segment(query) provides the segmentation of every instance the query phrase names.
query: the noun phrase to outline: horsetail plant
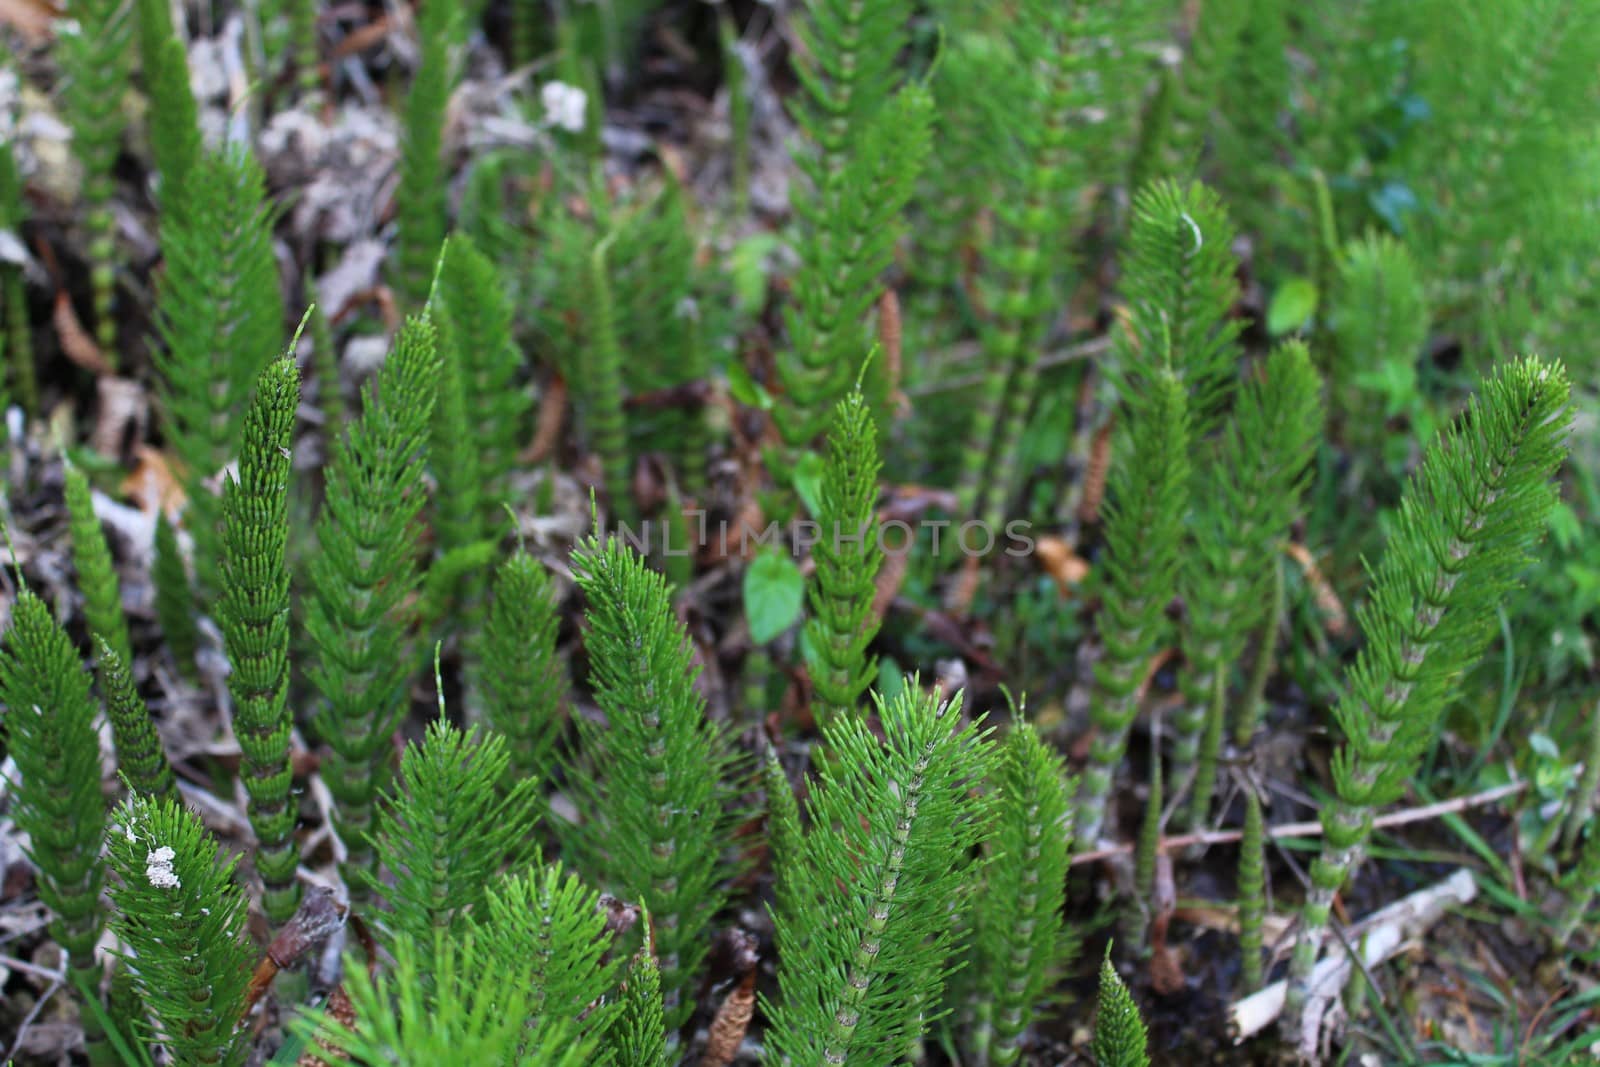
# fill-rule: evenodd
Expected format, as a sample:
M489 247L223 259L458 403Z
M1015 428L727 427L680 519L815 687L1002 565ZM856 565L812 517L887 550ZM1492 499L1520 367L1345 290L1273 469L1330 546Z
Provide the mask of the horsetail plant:
M157 800L178 798L176 781L147 705L137 692L127 664L102 636L95 635L98 664L98 677L108 719L111 725L119 770L135 793Z
M75 153L83 168L82 197L94 307L95 336L102 355L113 368L117 363L115 327L112 308L117 268L116 222L112 210L115 166L121 147L123 121L120 103L128 84L131 52L129 6L124 0L81 0L71 6L71 21L62 21L58 53L66 79L62 107L71 127Z
M1099 992L1091 1051L1097 1067L1149 1067L1150 1063L1147 1048L1147 1033L1136 1004L1112 964L1109 945L1100 969Z
M113 908L112 927L127 949L123 953L136 993L155 1021L155 1036L178 1064L233 1065L243 1063L252 1048L252 1034L241 1025L255 954L245 934L247 899L235 879L236 857L227 859L196 816L173 797L158 800L135 794L126 798L105 838L110 867L116 876L108 886Z
M1016 172L1006 176L993 200L997 226L993 239L985 242L985 298L990 313L980 335L989 371L977 402L960 479L962 511L999 527L1009 498L1009 479L1017 464L1017 450L1028 405L1034 397L1038 355L1060 303L1056 283L1076 221L1068 194L1084 180L1083 158L1086 153L1085 111L1097 102L1088 72L1088 41L1109 31L1110 16L1096 5L1030 0L1014 21L1015 32L1008 36L1014 69L1029 73L998 82L1007 98L992 117L1001 135L1000 157L1016 159Z
M72 556L77 575L78 587L84 598L84 613L90 632L105 640L126 665L133 659L118 581L103 530L95 513L88 479L78 467L68 464L65 470L65 488Z
M468 436L456 446L466 450L467 469L458 472L477 487L472 529L451 534L450 546L482 539L501 519L532 399L515 379L522 361L513 336L513 311L496 267L465 235L453 235L445 246L439 267L436 314L448 319L450 352L445 356L443 372L459 376L466 406L471 415ZM465 519L465 509L458 506L445 509ZM450 494L456 487L441 483L439 493Z
M624 390L616 305L609 275L608 258L614 236L608 236L595 245L587 262L586 317L588 368L584 393L585 420L590 446L600 461L607 502L618 521L631 521L633 514L631 471L623 406Z
M881 624L874 612L877 573L884 558L875 511L880 468L876 427L862 391L858 388L836 404L820 486L818 523L821 533L812 551L817 570L807 592L813 615L806 623L807 648L814 658L811 673L823 718L856 711L862 694L876 676L876 659L866 652Z
M483 669L484 716L488 725L505 738L509 755L508 782L529 778L547 780L552 769L554 746L565 723L564 708L568 685L566 669L555 649L560 621L555 585L545 567L521 549L499 566L478 657Z
M202 148L197 105L191 88L186 50L172 20L172 5L166 0L136 0L137 38L145 87L151 103L148 113L150 151L159 182L157 201L174 214L182 214L183 189L200 159Z
M1099 839L1112 782L1123 757L1150 660L1167 635L1165 609L1176 592L1189 484L1189 416L1185 390L1172 370L1162 369L1149 378L1150 393L1127 406L1127 447L1121 462L1112 465L1105 508L1103 563L1105 590L1098 627L1104 651L1094 666L1091 717L1098 729L1083 776L1075 822L1079 846L1093 849Z
M10 367L10 389L28 416L37 416L39 409L38 387L23 273L19 266L0 262L0 349L5 357L0 365ZM0 230L20 231L23 220L22 180L16 166L9 129L13 121L10 115L0 113ZM15 76L4 68L0 68L0 83Z
M473 727L464 733L440 717L430 724L422 744L410 744L401 759L399 776L377 812L370 844L392 880L381 882L373 872L359 872L390 906L380 921L390 948L407 939L426 960L435 947L434 933L461 933L470 915L485 899L492 880L504 862L520 863L531 859L531 840L536 819L538 781L524 780L505 793L500 790L508 760L503 739Z
M318 549L309 566L311 593L306 605L305 629L317 654L308 675L325 701L316 725L335 755L325 780L338 803L339 830L349 852L350 870L362 870L371 862L366 840L375 793L382 785L392 734L409 707L408 684L415 663L406 646L415 613L414 594L421 578L416 549L417 518L424 501L423 475L439 367L435 333L428 317L408 320L373 384L364 389L362 415L335 444L317 529ZM361 878L345 878L354 898L364 897L366 886Z
M1144 812L1135 849L1133 884L1134 898L1126 912L1129 932L1141 940L1144 935L1154 892L1163 825L1165 798L1165 777L1158 735L1152 734L1148 791L1144 804Z
M1260 800L1254 789L1248 787L1245 791L1246 815L1241 838L1237 874L1238 920L1240 932L1241 972L1243 989L1253 991L1261 987L1263 975L1262 961L1263 935L1262 928L1266 910L1266 893L1263 819Z
M256 162L240 148L227 148L201 157L184 190L186 210L167 214L160 238L166 273L157 294L157 316L163 345L153 352L165 431L178 460L187 500L185 527L194 539L196 571L202 595L216 594L218 504L212 481L235 456L244 413L259 373L282 350L284 309L271 237L272 215L265 201L264 176Z
M263 909L272 924L287 922L299 904L300 888L296 876L299 857L294 835L298 811L291 789L290 736L293 724L288 704L289 576L286 564L287 510L292 436L299 397L298 372L291 356L271 363L260 375L255 395L245 415L238 474L226 476L223 493L222 567L219 618L231 671L227 679L234 702L234 730L242 752L241 774L249 800L248 815L258 841L255 864L264 884Z
M907 41L912 5L906 0L875 0L843 5L824 0L812 0L798 29L804 46L795 61L804 90L793 113L797 124L817 151L797 160L810 182L794 198L799 227L795 245L801 265L795 282L796 302L785 311L790 344L779 357L776 370L784 391L776 425L789 447L804 446L825 430L831 407L849 391L849 369L867 346L865 317L883 290L882 278L901 230L901 217L930 148L933 102L925 86L910 84L896 91L896 62Z
M452 938L442 930L428 930L421 937L404 934L389 946L395 963L389 973L370 974L356 957L346 957L344 986L352 1021L341 1020L330 1008L306 1009L292 1022L292 1029L310 1045L318 1046L336 1063L384 1063L396 1067L430 1067L443 1063L502 1064L538 1064L542 1067L583 1067L596 1062L597 1047L563 1027L527 1028L525 1021L532 990L526 985L524 967L493 950L481 933Z
M573 573L588 602L586 638L594 697L605 717L605 727L586 717L577 718L578 744L568 781L582 822L556 824L580 868L605 887L648 906L653 917L668 1028L679 1028L694 1007L687 991L707 950L706 926L726 898L726 884L735 871L722 852L737 813L734 802L742 774L724 730L707 718L705 697L698 689L689 636L674 614L667 584L638 554L612 537L590 536L573 554Z
M1123 292L1129 312L1127 327L1113 332L1114 358L1108 371L1125 403L1138 402L1150 391L1149 379L1169 368L1187 392L1194 439L1202 439L1214 425L1229 395L1238 353L1237 339L1242 325L1229 317L1239 291L1232 248L1235 232L1223 203L1211 189L1197 182L1160 181L1137 193L1124 265Z
M1562 365L1531 356L1508 363L1486 380L1457 423L1431 444L1403 496L1381 562L1371 571L1371 595L1359 616L1366 642L1346 676L1345 694L1333 711L1345 741L1332 762L1338 801L1323 807L1323 851L1314 864L1293 959L1284 1026L1290 1040L1314 1039L1333 991L1311 988L1311 976L1334 896L1364 856L1374 812L1400 796L1416 773L1445 706L1466 670L1476 662L1495 627L1496 606L1513 587L1556 497L1552 479L1567 449L1569 383Z
M670 1064L660 966L651 934L651 918L648 908L642 908L641 923L646 931L645 942L630 959L622 989L620 1010L607 1041L615 1063L632 1067L666 1067Z
M1280 544L1295 519L1320 435L1320 383L1305 344L1293 340L1272 351L1259 375L1244 383L1231 416L1205 465L1197 472L1191 519L1193 531L1179 579L1187 611L1181 637L1187 668L1182 677L1185 702L1175 716L1174 777L1181 782L1193 776L1188 823L1198 827L1209 812L1228 681L1252 634L1266 619ZM1203 731L1212 744L1201 745Z
M1107 654L1094 670L1105 699L1093 713L1101 730L1085 779L1085 800L1099 803L1119 761L1135 708L1136 689L1163 625L1161 613L1175 591L1169 566L1178 566L1183 524L1192 486L1163 485L1164 496L1140 479L1168 474L1191 480L1187 450L1213 427L1231 385L1239 325L1227 318L1238 291L1230 245L1234 233L1219 198L1202 184L1161 181L1142 191L1135 200L1123 286L1129 309L1127 326L1114 332L1114 360L1109 373L1129 412L1132 447L1128 468L1113 473L1110 485L1118 494L1139 493L1142 516L1130 515L1121 504L1107 520L1107 543L1117 560L1109 574L1116 596L1105 603L1113 632L1102 629ZM1204 720L1204 713L1179 715L1174 720L1175 780L1190 778ZM1140 436L1164 437L1162 447L1183 453L1181 473L1140 448ZM1159 425L1173 410L1163 378L1169 376L1185 411L1183 427ZM1086 810L1079 811L1085 841L1091 848L1101 823ZM1147 537L1143 525L1124 526L1141 518L1157 523L1162 533ZM1125 572L1119 550L1144 555L1148 569L1135 554L1126 561L1135 569ZM1137 650L1137 661L1122 657ZM1154 594L1160 603L1141 599Z
M0 703L4 704L8 751L17 768L11 813L18 830L28 836L28 856L37 869L38 895L52 913L51 937L64 951L73 981L93 996L99 985L100 969L93 954L105 920L100 898L103 879L99 848L105 825L105 805L100 786L99 744L94 722L98 711L90 693L90 679L73 644L38 595L24 587L13 604L10 628L0 649Z
M1380 431L1389 413L1374 403L1378 374L1396 372L1414 382L1415 364L1428 334L1430 317L1420 269L1406 247L1388 235L1373 235L1346 243L1339 259L1332 302L1331 329L1334 350L1330 370L1335 401L1343 415L1347 431L1358 445L1368 450L1381 443Z
M480 915L474 915L473 931L512 973L521 972L523 985L530 991L527 1015L529 1029L536 1032L565 1026L574 1036L603 1036L619 1012L611 996L623 966L612 954L605 900L559 863L542 866L536 858L530 870L504 876L491 883Z
M1072 849L1071 813L1076 781L1067 776L1064 761L1043 742L1029 723L1016 721L995 759L995 832L981 890L983 906L973 913L978 1025L973 1044L978 1063L1007 1067L1020 1061L1023 1035L1056 979L1077 949L1077 938L1067 926L1064 913L1066 882Z
M446 234L447 190L442 157L445 111L456 76L455 41L463 15L460 3L423 3L416 24L421 60L404 103L398 188L396 194L398 234L393 283L405 309L418 311L429 296L437 259Z
M823 743L828 753L806 803L810 829L785 828L785 837L800 844L779 871L773 916L779 961L777 1001L763 1000L770 1026L766 1036L769 1063L885 1063L898 1060L934 1021L946 980L958 962L963 916L973 890L973 850L992 833L991 802L971 789L988 774L994 753L987 729L961 721L961 696L944 701L923 692L913 677L892 700L878 703L884 738L877 738L861 716L839 716L823 726Z

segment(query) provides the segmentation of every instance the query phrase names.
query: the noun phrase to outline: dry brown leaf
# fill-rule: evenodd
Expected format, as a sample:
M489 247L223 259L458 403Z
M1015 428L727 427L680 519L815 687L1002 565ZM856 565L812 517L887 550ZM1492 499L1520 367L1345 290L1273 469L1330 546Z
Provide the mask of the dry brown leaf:
M32 45L47 43L53 36L53 23L59 16L57 9L45 0L0 0L0 26L9 26L20 34Z
M1321 571L1314 557L1304 545L1291 541L1284 550L1300 568L1305 581L1310 585L1316 605L1324 619L1328 633L1337 638L1346 636L1349 626L1348 615L1339 597Z
M1043 569L1055 581L1062 595L1068 595L1087 578L1090 572L1090 564L1076 553L1072 545L1061 538L1052 536L1038 537L1035 548L1035 555Z
M56 293L52 319L63 353L75 364L99 376L112 374L112 368L93 337L84 329L66 291L62 289Z
M186 502L186 494L174 468L174 462L162 452L146 444L138 444L134 450L135 462L133 470L124 478L119 492L126 498L132 500L141 511L148 515L154 515L158 510L165 513L169 521L175 521Z
M738 985L721 1004L710 1026L708 1041L700 1062L701 1067L725 1067L733 1061L743 1041L753 1014L756 972L752 969L746 972Z

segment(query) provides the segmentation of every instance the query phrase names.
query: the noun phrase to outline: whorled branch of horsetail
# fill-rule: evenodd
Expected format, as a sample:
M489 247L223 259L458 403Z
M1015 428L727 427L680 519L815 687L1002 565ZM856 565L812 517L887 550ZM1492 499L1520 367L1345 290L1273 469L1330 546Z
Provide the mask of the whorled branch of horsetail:
M972 1042L979 1063L1007 1067L1020 1061L1024 1036L1057 976L1076 950L1077 940L1065 924L1063 911L1073 835L1071 820L1076 781L1067 776L1063 759L1041 740L1032 726L1015 713L1010 734L1005 740L992 778L996 787L996 834L984 877L981 907L974 911L977 1027Z
M1373 575L1373 595L1361 618L1368 642L1351 669L1346 694L1334 711L1346 738L1333 763L1339 802L1323 810L1324 849L1314 866L1293 961L1284 1024L1291 1037L1301 1040L1319 1017L1328 993L1310 988L1311 975L1334 896L1364 853L1375 809L1402 794L1436 728L1439 713L1463 673L1477 660L1493 631L1493 604L1511 589L1529 547L1542 532L1553 499L1552 476L1564 453L1569 385L1561 367L1531 357L1507 365L1485 383L1459 424L1431 445L1418 472L1406 489L1389 547Z
M1082 778L1076 820L1079 848L1097 846L1111 785L1125 752L1128 733L1136 714L1144 675L1166 632L1165 609L1175 595L1189 482L1187 401L1183 386L1169 369L1152 377L1153 395L1124 422L1133 442L1125 463L1112 469L1110 494L1106 504L1104 568L1108 585L1097 626L1105 649L1095 666L1091 715L1098 728Z

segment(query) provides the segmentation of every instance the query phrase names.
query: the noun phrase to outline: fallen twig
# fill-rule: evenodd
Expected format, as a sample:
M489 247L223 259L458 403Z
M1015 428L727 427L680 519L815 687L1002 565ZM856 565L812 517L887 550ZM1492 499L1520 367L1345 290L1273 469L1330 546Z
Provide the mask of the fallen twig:
M1427 932L1451 907L1469 902L1477 895L1477 884L1470 870L1461 867L1444 881L1412 894L1374 913L1350 930L1351 938L1359 947L1362 968L1376 967L1398 952L1406 942ZM1283 1012L1287 991L1287 980L1280 980L1234 1003L1229 1010L1229 1028L1237 1044L1267 1028ZM1330 1003L1344 986L1352 970L1351 953L1340 950L1317 962L1309 982L1312 996L1307 1005ZM1300 1048L1314 1047L1321 1025L1321 1011L1308 1011Z
M1486 805L1522 792L1529 786L1526 780L1518 780L1477 793L1382 815L1373 820L1373 829L1389 828L1427 820ZM1242 836L1241 829L1201 832L1162 838L1158 843L1158 850L1180 849L1195 845L1210 845L1237 842ZM1320 820L1282 824L1268 829L1267 836L1273 839L1319 837L1323 831ZM1075 865L1101 860L1132 852L1136 844L1128 842L1108 845L1073 856L1071 863Z

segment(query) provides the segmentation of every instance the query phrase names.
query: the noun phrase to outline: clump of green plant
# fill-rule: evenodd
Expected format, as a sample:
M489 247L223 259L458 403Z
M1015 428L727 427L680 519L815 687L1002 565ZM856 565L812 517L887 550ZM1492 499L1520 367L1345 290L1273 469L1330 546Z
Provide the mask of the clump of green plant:
M813 657L812 680L827 716L853 712L877 672L877 660L866 652L881 625L874 613L877 573L884 559L876 516L880 464L875 423L859 388L836 405L823 468L818 503L819 538L812 550L817 569L808 591L813 616L806 622L807 649Z
M125 660L101 637L97 636L98 677L106 710L112 729L119 770L134 792L158 800L178 797L177 785L148 708L137 692Z
M526 779L504 793L500 788L508 761L503 739L473 728L464 733L441 718L431 723L423 743L409 745L401 760L399 775L377 814L370 843L390 879L382 882L373 872L359 872L390 906L379 922L392 946L408 937L414 950L426 961L437 946L434 933L454 934L465 930L488 894L491 880L507 861L518 866L532 859L538 782Z
M157 315L162 344L153 353L164 429L177 460L187 502L184 525L194 539L196 570L203 595L217 593L219 505L214 481L237 452L245 412L259 373L282 351L284 310L271 238L273 216L265 200L264 177L256 162L240 148L203 155L186 181L184 211L169 213L160 237L166 272L157 294Z
M153 1030L135 1035L141 1039L156 1039L180 1063L233 1065L244 1062L252 1046L250 1030L241 1025L255 954L245 934L247 899L234 877L238 857L226 858L196 816L172 798L157 800L135 795L125 800L105 838L109 865L115 876L108 890L114 909L111 926L126 947L123 954L135 990L154 1021Z
M0 335L0 363L9 369L9 391L29 416L36 415L39 410L38 386L23 276L19 265L0 263L0 322L4 323ZM11 141L4 130L0 130L0 230L20 231L23 220L22 180L17 168ZM0 125L10 124L12 117L0 111ZM6 68L0 68L0 79L14 77Z
M566 669L557 654L556 643L560 620L556 590L547 569L525 551L519 550L499 566L478 658L483 665L484 715L489 726L506 738L509 755L508 779L546 779L552 770L555 743L565 723L564 707L568 684Z
M94 723L98 711L90 693L90 679L72 643L35 592L23 588L12 606L11 626L0 649L0 702L4 703L7 746L18 772L11 812L18 829L29 836L29 857L37 868L39 897L52 912L51 936L65 952L73 982L93 996L98 991L100 970L93 953L106 919L100 898L104 874L99 852L105 825L105 804L100 790L99 746Z
M727 836L739 812L735 803L741 771L724 730L706 717L705 698L697 688L688 635L673 613L665 579L616 538L589 537L573 556L574 575L588 602L586 643L590 657L594 698L606 717L604 727L587 717L578 718L578 744L567 775L581 822L556 824L575 861L600 883L647 905L653 914L668 1028L677 1029L694 1008L687 991L707 950L706 925L724 901L735 867L725 855Z
M961 472L962 510L1001 525L1029 404L1037 393L1037 360L1061 303L1061 277L1068 264L1069 240L1084 220L1083 202L1073 198L1089 180L1088 168L1097 133L1086 120L1088 111L1112 98L1099 93L1108 87L1088 72L1101 67L1098 40L1115 38L1139 16L1129 11L1125 24L1094 5L1037 1L1024 4L995 46L1001 52L982 68L1016 71L996 80L997 102L983 118L996 126L994 198L995 232L979 245L984 260L983 297L988 314L980 330L986 367ZM1112 63L1105 68L1115 81Z
M123 613L120 589L107 543L94 509L88 479L81 469L68 465L65 476L65 493L74 566L77 572L78 587L85 600L85 615L91 633L105 640L124 663L131 663L132 655L126 620Z
M897 57L905 45L912 6L905 0L874 0L843 6L820 0L809 4L801 32L806 47L796 61L805 90L794 117L817 152L798 161L809 182L797 195L799 275L795 280L796 302L785 310L790 342L776 364L784 400L775 422L790 447L806 445L824 431L832 406L850 390L850 367L868 347L865 317L883 289L882 275L892 259L903 211L929 149L933 99L924 86L911 84L898 88ZM882 390L869 385L869 395L881 398Z
M1330 377L1345 436L1356 447L1379 460L1394 459L1394 441L1379 434L1389 418L1399 414L1412 415L1419 400L1416 364L1427 336L1430 318L1420 271L1410 251L1393 237L1373 235L1347 243L1339 259L1330 324L1334 349Z
M1569 384L1560 365L1529 357L1506 365L1485 382L1459 422L1430 445L1395 514L1385 554L1372 573L1370 598L1359 614L1366 642L1346 676L1346 693L1333 711L1345 741L1332 763L1339 801L1323 808L1324 850L1311 869L1312 887L1303 909L1285 1017L1286 1037L1315 1036L1330 993L1310 988L1311 975L1334 896L1363 858L1374 812L1399 797L1416 773L1449 698L1494 631L1495 607L1513 586L1555 498L1552 477L1566 450Z
M1098 729L1083 776L1075 822L1079 845L1092 848L1098 842L1113 779L1121 763L1150 660L1170 629L1164 611L1176 592L1190 473L1188 403L1182 386L1172 370L1162 370L1149 381L1150 390L1128 414L1126 459L1110 475L1104 523L1104 597L1098 629L1105 651L1095 666L1091 714Z
M157 517L153 543L152 582L155 592L155 611L166 646L184 677L193 678L195 670L195 654L198 642L193 590L178 538L178 531L162 511Z
M403 105L400 179L395 201L398 209L398 243L393 268L393 283L406 310L418 311L429 296L439 251L446 235L447 217L446 185L442 154L445 110L457 75L456 45L463 21L462 5L455 3L422 4L416 29L421 51L420 62Z
M64 110L73 129L73 147L83 167L82 201L92 285L96 337L101 353L113 367L117 364L116 330L112 307L117 269L116 225L112 210L115 165L121 148L123 134L119 104L127 88L131 57L129 5L118 0L85 0L72 6L71 21L62 23L59 54L66 80L63 98Z
M1174 718L1176 778L1192 777L1190 825L1200 825L1209 813L1229 682L1251 634L1267 620L1279 546L1297 515L1320 434L1320 383L1305 345L1290 341L1274 350L1261 369L1239 392L1231 418L1196 477L1191 518L1191 545L1179 578L1187 611L1181 638L1187 664L1183 685L1186 704ZM1249 738L1255 724L1235 721L1235 736Z
M444 930L428 930L424 947L411 933L399 937L390 945L395 965L388 972L372 975L351 957L344 986L355 1022L348 1026L325 1009L310 1009L295 1020L295 1030L305 1039L320 1044L339 1064L383 1062L403 1067L420 1067L447 1062L578 1067L595 1062L596 1042L582 1037L572 1026L528 1026L530 1002L538 990L527 981L527 968L495 949L486 930L451 938Z
M971 1043L978 1062L1003 1066L1017 1063L1022 1055L1022 1036L1056 980L1077 950L1077 932L1068 927L1065 916L1066 879L1072 851L1072 801L1077 782L1067 776L1063 759L1051 750L1027 722L1016 721L1002 744L991 777L995 787L995 834L973 918L975 993L979 1021Z
M138 47L145 88L151 102L149 113L149 139L153 164L159 178L157 200L165 209L176 215L184 212L184 191L188 178L199 162L202 150L197 108L190 82L186 51L172 19L172 6L165 0L136 0Z
M810 828L789 824L775 831L788 846L778 854L777 902L773 910L779 959L778 997L767 1004L769 1055L778 1062L888 1062L905 1055L940 1012L940 995L959 958L962 915L973 890L972 851L992 833L989 801L968 791L988 773L993 751L985 729L961 721L960 698L944 701L924 693L912 678L894 699L880 703L881 741L859 716L838 716L822 728L827 757L804 805ZM774 816L788 824L795 816L786 804L774 806Z
M408 687L414 662L406 645L415 616L414 598L421 577L416 540L424 497L423 476L439 370L435 331L427 317L408 320L375 381L364 390L362 414L335 446L317 526L318 549L309 566L311 594L306 603L305 628L316 654L308 675L326 702L318 719L319 732L335 754L326 780L339 805L337 815L353 872L371 862L366 840L375 793L383 786L391 737L410 705ZM345 878L353 893L363 897L366 887L362 878Z
M523 359L512 333L512 312L497 268L467 237L452 235L441 256L432 316L441 324L441 377L453 378L444 391L460 392L466 418L458 423L450 410L435 422L434 453L439 475L440 534L446 551L483 539L503 520L511 474L516 467L532 399L516 379Z

